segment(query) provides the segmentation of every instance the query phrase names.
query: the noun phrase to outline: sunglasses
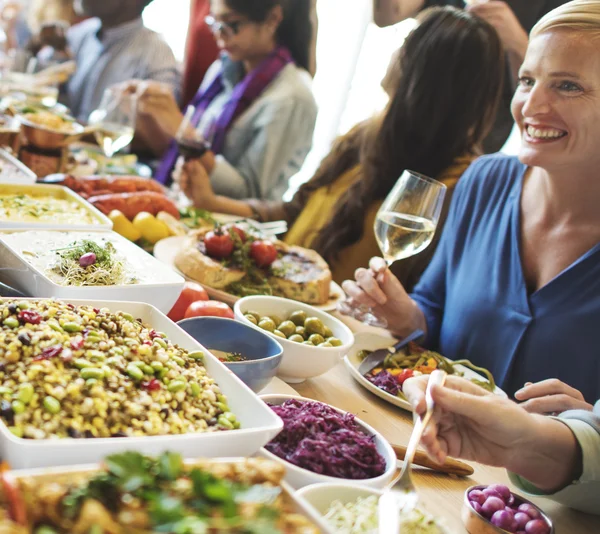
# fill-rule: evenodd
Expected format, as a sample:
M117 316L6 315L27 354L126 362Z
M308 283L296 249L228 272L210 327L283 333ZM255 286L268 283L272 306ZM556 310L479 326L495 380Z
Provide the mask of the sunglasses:
M228 21L219 21L213 16L210 15L205 17L205 22L209 27L214 34L221 32L226 35L229 36L237 35L243 25L247 24L251 21L244 20Z

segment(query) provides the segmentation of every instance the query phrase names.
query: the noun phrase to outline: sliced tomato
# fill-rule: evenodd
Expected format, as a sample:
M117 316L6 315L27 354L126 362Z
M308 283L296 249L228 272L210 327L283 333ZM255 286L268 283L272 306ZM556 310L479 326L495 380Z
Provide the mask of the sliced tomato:
M401 387L407 379L414 377L414 371L411 369L403 369L401 373L396 376L396 380Z
M185 312L185 318L200 316L210 316L234 319L234 314L229 306L222 302L209 300L210 301L198 301L191 304Z
M168 314L168 316L172 321L176 322L183 319L187 309L193 302L200 301L206 301L210 299L206 291L200 284L193 282L186 282L182 291L177 301Z
M245 231L237 226L233 225L227 227L227 229L237 234L239 237L242 243L245 243L247 238L246 233Z
M13 476L8 471L3 471L0 475L0 481L5 498L8 504L9 514L12 520L16 523L23 526L27 526L27 515L25 502L22 494Z

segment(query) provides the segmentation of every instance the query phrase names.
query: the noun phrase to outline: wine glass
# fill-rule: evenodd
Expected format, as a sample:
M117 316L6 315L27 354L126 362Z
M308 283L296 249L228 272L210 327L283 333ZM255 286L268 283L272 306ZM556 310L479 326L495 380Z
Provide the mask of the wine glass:
M423 251L432 241L442 209L446 190L445 185L424 175L409 170L405 170L379 209L374 225L375 237L384 259L389 267L396 261L410 257ZM370 308L363 306L359 307L353 306L351 301L347 300L338 304L338 310L367 324L384 328L388 327L386 319L375 317Z
M136 96L113 88L105 89L102 100L98 108L91 113L89 119L89 124L95 127L94 134L97 142L102 149L106 158L103 168L107 166L110 160L115 154L129 145L133 139L136 120Z
M196 108L190 104L186 109L184 116L175 135L175 140L180 155L176 165L176 170L187 160L200 158L205 154L210 147L201 134L194 126L194 119L196 112ZM182 193L177 178L178 174L176 171L173 176L173 182L171 186L171 197L181 202L186 203L190 200Z

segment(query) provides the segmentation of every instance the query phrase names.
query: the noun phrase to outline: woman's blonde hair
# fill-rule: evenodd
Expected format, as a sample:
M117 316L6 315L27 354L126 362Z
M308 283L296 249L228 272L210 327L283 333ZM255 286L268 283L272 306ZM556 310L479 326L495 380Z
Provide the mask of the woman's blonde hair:
M600 0L573 0L562 5L549 12L537 22L531 31L530 39L542 33L553 30L560 29L582 32L593 38L600 37Z

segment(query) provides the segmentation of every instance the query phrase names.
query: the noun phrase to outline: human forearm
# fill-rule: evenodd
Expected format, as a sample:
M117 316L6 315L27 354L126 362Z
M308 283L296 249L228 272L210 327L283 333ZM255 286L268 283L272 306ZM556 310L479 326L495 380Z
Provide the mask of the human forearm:
M527 35L523 34L520 39L516 40L508 51L507 57L508 59L510 71L513 80L516 82L518 78L518 73L524 59L527 47L528 41Z
M580 477L582 469L582 461L581 452L578 442L570 428L560 421L539 415L533 415L529 439L531 446L521 447L517 450L509 451L505 464L507 469L526 479L542 491L549 493L554 493L569 485L573 481Z
M211 203L211 207L205 208L215 212L250 218L253 216L253 211L247 202L219 195L216 195Z
M375 24L380 27L385 27L393 25L404 20L415 16L424 6L424 0L373 0L373 16Z

